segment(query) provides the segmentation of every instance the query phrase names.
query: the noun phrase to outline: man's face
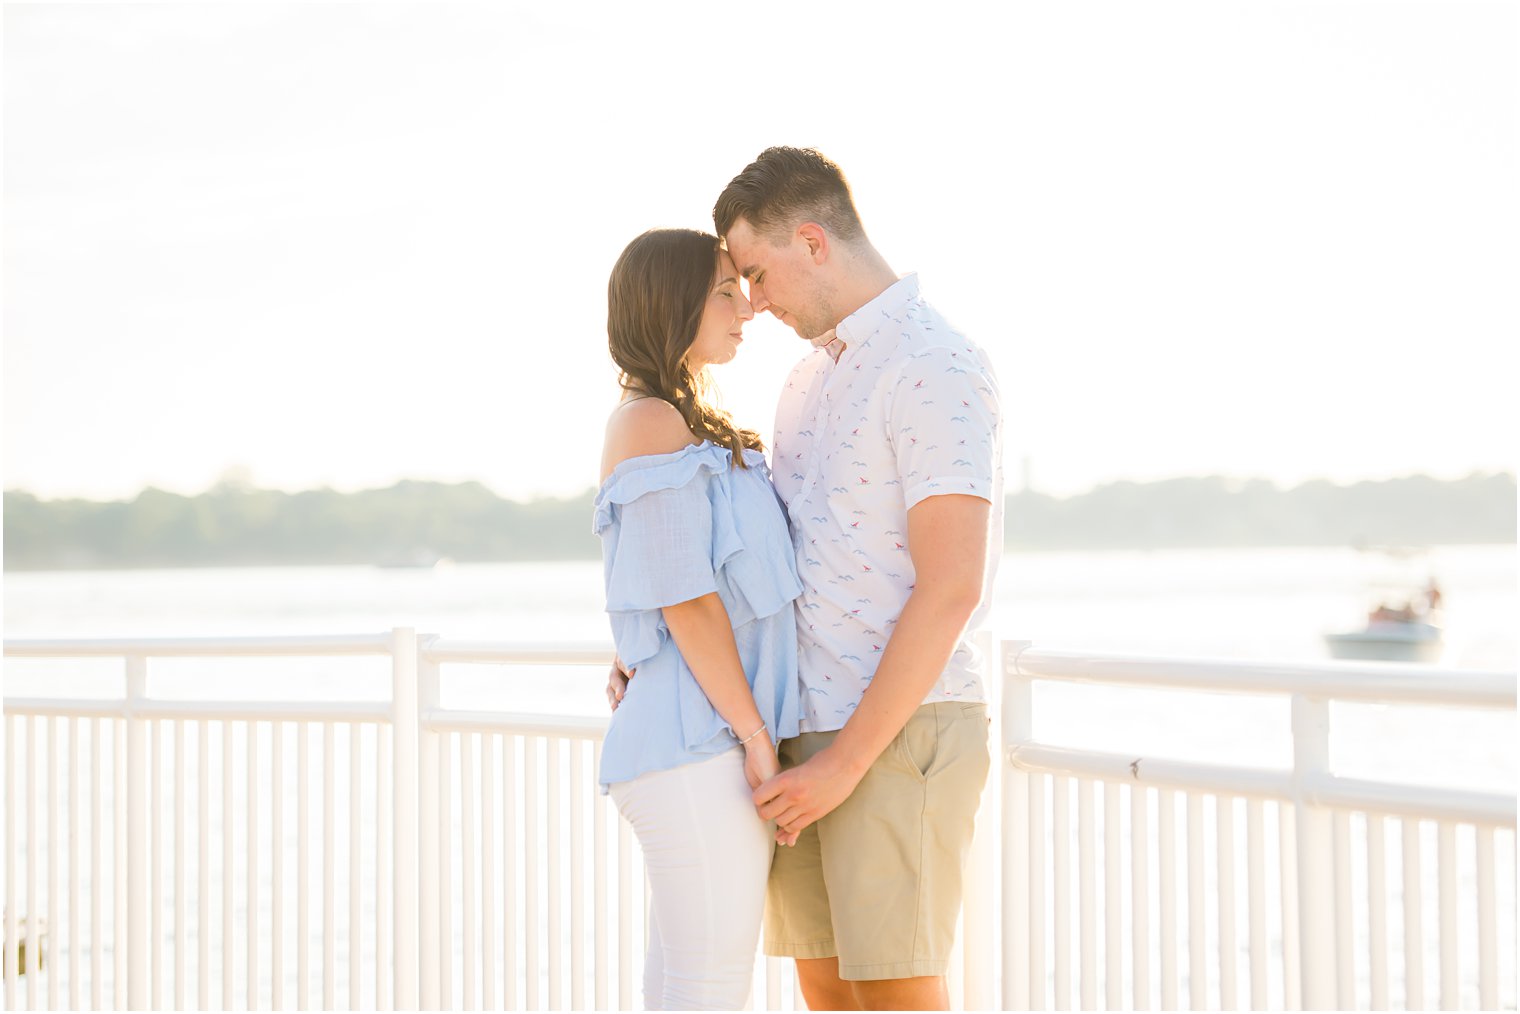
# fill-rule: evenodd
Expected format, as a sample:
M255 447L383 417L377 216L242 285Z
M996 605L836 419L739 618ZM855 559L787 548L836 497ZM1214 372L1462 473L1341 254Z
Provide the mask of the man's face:
M781 246L756 232L745 218L739 218L724 238L729 252L742 277L748 281L750 302L756 314L766 309L779 320L793 328L799 336L809 340L832 328L838 322L830 319L816 265L807 241L795 231Z

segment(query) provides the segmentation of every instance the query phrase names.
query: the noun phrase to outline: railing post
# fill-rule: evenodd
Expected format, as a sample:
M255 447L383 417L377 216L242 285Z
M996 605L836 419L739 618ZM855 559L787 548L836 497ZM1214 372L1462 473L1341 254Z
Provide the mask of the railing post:
M439 735L427 730L424 724L426 715L440 706L440 677L438 664L426 658L426 648L433 638L429 637L419 647L417 658L417 719L413 729L418 738L416 777L420 788L420 817L417 829L420 867L418 928L420 936L419 979L421 1010L439 1010L441 1003L441 956L450 953L450 942L440 938L440 893L447 888L440 878L440 821L449 817L446 806L441 812L438 794Z
M1329 703L1325 700L1313 700L1297 694L1292 699L1292 730L1294 746L1294 781L1300 928L1301 1010L1330 1010L1336 1007L1335 922L1332 861L1334 844L1331 810L1311 803L1306 787L1311 777L1329 772Z
M392 811L393 871L393 1003L396 1010L419 1010L417 986L419 926L418 915L418 722L417 639L414 628L395 628L392 632L392 780L394 803ZM384 955L377 955L377 961L384 961Z
M1000 657L1001 694L999 750L996 757L1001 770L1002 940L1003 992L1001 1007L1006 1010L1029 1010L1030 946L1031 915L1029 902L1030 868L1029 833L1029 777L1011 763L1014 748L1032 740L1032 680L1019 672L1018 657L1030 645L1029 641L1002 641Z
M127 764L127 921L128 934L125 943L127 955L128 1007L132 1010L148 1010L150 936L148 894L149 861L148 822L147 722L136 714L137 706L147 698L147 657L129 655L126 660Z

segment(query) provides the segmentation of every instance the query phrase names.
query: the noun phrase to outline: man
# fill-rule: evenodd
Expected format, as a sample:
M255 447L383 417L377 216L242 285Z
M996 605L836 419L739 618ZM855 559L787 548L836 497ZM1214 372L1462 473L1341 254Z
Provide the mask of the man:
M843 173L817 151L778 147L767 149L725 188L714 209L715 226L748 286L755 313L768 310L816 347L791 373L779 400L772 452L775 483L789 514L803 592L797 601L804 732L780 745L781 772L753 793L761 816L777 821L779 843L770 876L765 929L766 953L794 957L810 1009L947 1009L945 979L975 814L989 765L987 716L978 656L966 634L985 614L1002 539L1001 424L996 383L984 353L958 333L920 296L915 275L899 279L866 237Z

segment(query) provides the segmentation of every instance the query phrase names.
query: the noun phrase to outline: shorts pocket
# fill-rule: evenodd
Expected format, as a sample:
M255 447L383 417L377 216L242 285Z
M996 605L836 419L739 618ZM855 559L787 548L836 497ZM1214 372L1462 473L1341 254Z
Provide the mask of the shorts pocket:
M895 739L898 752L912 774L921 782L926 780L938 756L940 735L938 715L931 706L915 713Z

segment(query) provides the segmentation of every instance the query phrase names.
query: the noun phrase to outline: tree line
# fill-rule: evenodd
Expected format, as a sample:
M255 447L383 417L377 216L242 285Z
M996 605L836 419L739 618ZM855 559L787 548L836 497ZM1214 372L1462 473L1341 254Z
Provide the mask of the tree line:
M20 489L4 493L4 567L9 570L328 564L425 565L443 557L462 562L592 559L600 556L599 540L591 533L592 495L520 502L503 499L481 484L404 481L388 488L346 494L324 489L289 494L225 483L197 496L184 496L149 487L131 501L43 500ZM1236 481L1213 477L1105 484L1083 495L1059 498L1028 490L1006 498L1005 542L1009 549L1021 550L1343 545L1388 546L1513 543L1516 538L1516 479L1500 472L1446 482L1422 476L1340 485L1316 480L1286 490L1266 481Z

